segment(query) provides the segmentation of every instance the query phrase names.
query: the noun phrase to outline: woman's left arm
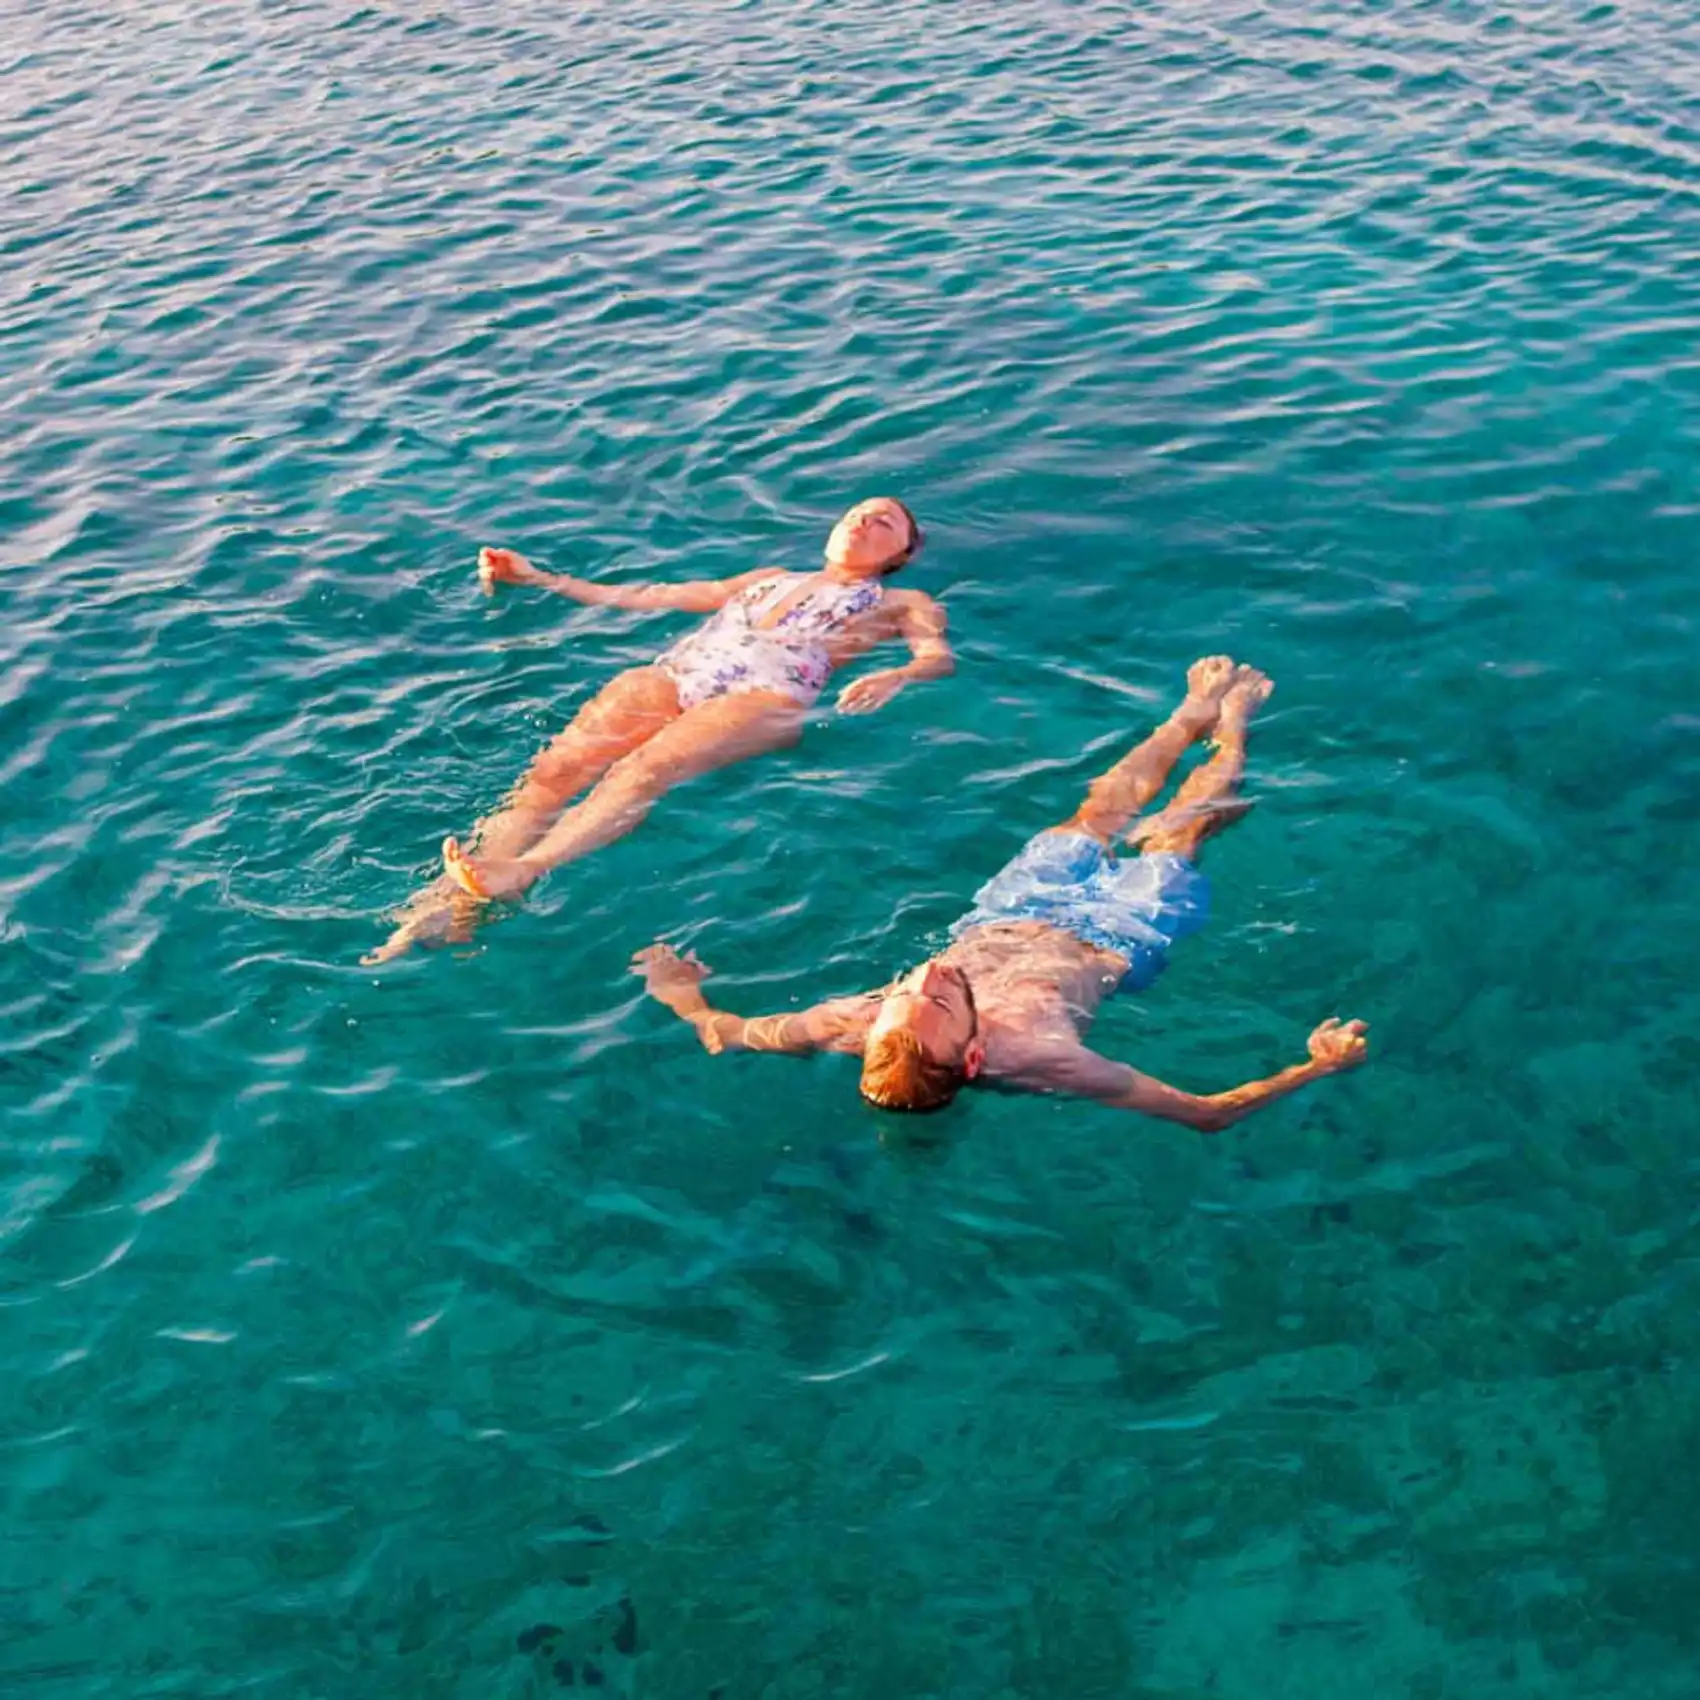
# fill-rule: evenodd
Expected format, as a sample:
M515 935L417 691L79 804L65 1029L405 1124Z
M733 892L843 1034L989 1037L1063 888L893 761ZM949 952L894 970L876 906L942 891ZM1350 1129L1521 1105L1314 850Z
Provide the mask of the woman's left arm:
M839 694L838 707L848 713L866 713L883 706L907 684L949 676L954 671L955 659L948 638L946 613L942 606L922 591L895 591L887 593L884 606L893 627L893 635L900 636L911 649L911 660L904 666L877 671L853 682Z

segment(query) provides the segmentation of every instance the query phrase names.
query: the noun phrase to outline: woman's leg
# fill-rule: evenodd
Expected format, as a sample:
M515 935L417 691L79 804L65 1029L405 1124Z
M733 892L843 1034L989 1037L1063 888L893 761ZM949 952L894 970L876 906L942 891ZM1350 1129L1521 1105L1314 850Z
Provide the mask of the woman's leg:
M584 705L569 726L540 752L502 807L478 823L472 836L482 852L502 859L520 855L541 836L568 801L603 775L612 765L681 716L674 681L658 668L648 667L623 671ZM385 943L361 959L369 965L388 961L423 940L452 940L465 936L477 914L477 907L457 882L444 875L412 897L396 914L397 928Z
M589 854L631 831L648 813L655 800L672 787L720 767L796 743L802 731L803 711L789 698L773 692L750 692L714 699L686 711L639 748L614 763L589 795L520 855L504 858L482 853L470 857L452 837L444 843L445 869L468 892L480 898L518 895L544 873Z
M646 667L622 672L585 704L566 729L542 749L502 807L476 824L472 839L482 852L495 856L517 856L542 835L567 802L598 780L615 762L641 746L680 717L682 712L673 679L658 668Z

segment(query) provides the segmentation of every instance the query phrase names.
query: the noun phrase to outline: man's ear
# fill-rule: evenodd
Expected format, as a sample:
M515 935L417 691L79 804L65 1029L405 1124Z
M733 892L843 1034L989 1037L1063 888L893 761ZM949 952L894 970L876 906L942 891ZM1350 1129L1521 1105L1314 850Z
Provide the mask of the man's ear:
M979 1075L984 1065L986 1054L984 1042L977 1036L970 1040L964 1052L962 1062L965 1078L971 1081Z

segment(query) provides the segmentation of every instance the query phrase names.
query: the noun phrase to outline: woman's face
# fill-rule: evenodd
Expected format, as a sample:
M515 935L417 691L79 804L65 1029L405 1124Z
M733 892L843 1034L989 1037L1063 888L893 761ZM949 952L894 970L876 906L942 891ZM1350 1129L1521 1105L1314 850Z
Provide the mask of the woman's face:
M829 563L863 574L878 573L906 555L914 542L911 521L902 506L893 499L880 497L864 501L851 508L835 525L827 541L826 558Z

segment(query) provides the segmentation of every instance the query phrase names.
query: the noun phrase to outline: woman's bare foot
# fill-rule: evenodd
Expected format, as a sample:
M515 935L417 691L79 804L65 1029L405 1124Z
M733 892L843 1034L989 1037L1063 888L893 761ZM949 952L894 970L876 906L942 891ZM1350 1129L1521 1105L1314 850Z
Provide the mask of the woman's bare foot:
M492 594L499 583L525 584L534 582L543 575L529 560L516 550L497 547L486 547L480 550L477 567L480 584L486 594Z
M414 947L467 943L471 939L480 906L474 903L459 885L444 875L409 900L396 914L397 927L383 943L360 958L362 966L378 966L398 958Z
M483 902L520 896L539 876L541 871L522 857L475 857L468 854L454 836L443 840L442 851L445 873L463 892Z

